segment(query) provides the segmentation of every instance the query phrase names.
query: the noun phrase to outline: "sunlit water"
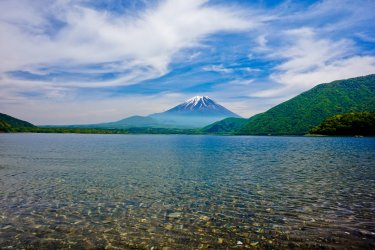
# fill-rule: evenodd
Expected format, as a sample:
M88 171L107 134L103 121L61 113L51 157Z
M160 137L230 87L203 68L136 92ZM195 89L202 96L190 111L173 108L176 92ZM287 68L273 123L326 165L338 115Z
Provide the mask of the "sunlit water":
M0 248L64 249L101 248L139 249L258 248L276 249L285 248L375 248L375 138L318 138L296 137L231 137L164 135L89 135L67 134L0 134Z

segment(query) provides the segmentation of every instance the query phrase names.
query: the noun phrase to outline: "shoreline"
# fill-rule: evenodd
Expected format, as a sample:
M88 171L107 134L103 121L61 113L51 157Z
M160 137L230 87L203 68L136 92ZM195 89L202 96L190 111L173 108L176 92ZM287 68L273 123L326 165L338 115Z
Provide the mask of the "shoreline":
M318 137L316 138L323 137L337 137L360 138L374 138L375 136L357 135L331 135L313 134L295 135L289 134L291 135L287 135L267 134L269 135L250 134L246 135L242 134L226 134L216 133L218 134L210 133L198 133L200 132L192 133L185 133L181 132L177 133L170 132L170 133L136 132L124 131L120 130L118 131L104 130L102 131L93 132L75 131L52 131L48 132L46 131L15 131L5 132L1 131L0 134L80 134L103 135L191 135L195 136L199 135L210 136L221 136L225 137L229 136L238 137L244 136L243 137L249 136L250 137Z

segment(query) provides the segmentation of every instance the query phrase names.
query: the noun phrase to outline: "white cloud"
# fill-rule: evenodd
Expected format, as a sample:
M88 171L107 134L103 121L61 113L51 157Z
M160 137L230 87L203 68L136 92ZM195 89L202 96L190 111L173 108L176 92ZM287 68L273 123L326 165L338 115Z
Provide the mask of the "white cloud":
M233 71L233 69L224 67L224 65L220 64L218 65L210 65L202 67L202 70L205 71L209 71L222 73L226 73L226 74L234 72Z
M347 40L332 41L327 39L322 39L316 38L314 31L311 29L303 28L301 29L286 31L286 36L290 37L293 41L292 46L284 48L273 53L273 57L278 57L287 60L275 68L284 71L305 72L315 68L324 66L335 60L342 58L350 54L353 50L353 46L351 42Z
M265 52L270 51L270 49L267 44L268 43L267 36L266 34L260 34L255 40L255 41L257 45L253 50L257 52ZM249 56L250 60L252 56Z
M252 93L251 96L262 97L284 96L286 98L293 96L318 84L330 82L336 80L371 74L375 72L375 57L371 56L361 56L355 55L356 49L351 41L344 39L334 41L329 39L319 38L314 29L305 28L286 31L285 34L291 42L283 47L279 48L269 56L273 58L278 58L284 60L274 68L275 73L271 74L270 79L282 85L277 88L268 89Z
M296 73L292 71L288 71L282 74L274 75L274 79L281 83L286 83L286 84L295 86L299 84L305 87L310 87L319 83L324 83L333 81L339 79L344 79L359 76L371 74L375 72L375 57L367 56L354 56L347 59L337 60L322 67L320 67L315 70L303 73Z
M71 67L62 66L65 71L76 70L91 64L111 64L120 72L126 72L117 79L109 81L70 83L80 86L108 86L133 84L143 80L160 76L168 72L168 66L173 55L180 50L199 45L201 39L211 34L222 31L241 31L256 27L257 23L244 18L244 13L237 9L207 5L205 0L168 0L133 16L120 16L80 6L78 2L64 1L44 2L45 6L34 5L31 1L5 1L0 2L0 32L2 39L0 46L0 55L2 59L0 66L0 72L14 71L23 69L34 70L43 67L46 75L50 66L59 67L66 64ZM55 34L49 34L50 25L50 15L65 23L59 30L54 30ZM99 68L102 73L107 68ZM108 72L114 72L112 67Z
M375 36L372 36L366 33L360 32L359 32L355 34L357 37L366 42L375 43Z
M285 21L290 22L299 26L309 23L309 25L316 28L320 27L323 31L331 33L337 33L342 31L351 32L356 29L367 30L373 30L371 24L375 21L375 17L373 9L375 8L375 2L372 0L359 0L355 1L349 0L325 0L321 1L318 1L306 8L301 9L300 11L290 12L286 14L283 18Z
M237 67L237 66L232 68L226 67L222 64L218 64L220 65L210 65L204 66L201 68L203 71L207 71L223 73L228 74L232 73L236 71L243 71L249 73L259 72L262 71L261 69L248 67Z
M236 86L247 86L251 84L256 80L254 79L237 79L235 80L234 80L229 83L228 84Z

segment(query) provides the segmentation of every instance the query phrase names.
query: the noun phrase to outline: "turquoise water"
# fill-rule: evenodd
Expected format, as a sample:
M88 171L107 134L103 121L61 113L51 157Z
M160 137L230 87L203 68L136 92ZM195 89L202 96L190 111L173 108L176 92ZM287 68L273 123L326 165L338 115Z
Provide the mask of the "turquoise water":
M165 135L89 135L67 134L0 134L0 248L72 248L147 249L266 248L270 249L291 248L375 248L375 138L245 137Z

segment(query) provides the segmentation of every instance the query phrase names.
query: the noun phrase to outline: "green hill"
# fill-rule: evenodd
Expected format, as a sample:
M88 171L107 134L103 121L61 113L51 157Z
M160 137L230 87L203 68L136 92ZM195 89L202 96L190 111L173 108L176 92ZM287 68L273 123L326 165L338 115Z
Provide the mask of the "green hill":
M13 117L2 113L0 113L0 131L3 132L10 132L14 129L19 128L32 128L36 127L34 125L30 123Z
M375 74L371 75L344 80L340 80L329 83L321 84L285 102L278 105L263 113L254 116L249 119L247 124L240 129L236 134L244 134L265 135L269 134L276 135L299 135L306 134L312 128L319 124L327 118L337 114L350 112L375 111Z
M7 123L5 122L0 120L0 132L6 132L11 131L11 126Z
M360 135L375 136L375 112L353 112L344 114L336 115L327 119L317 126L311 129L310 132L311 134L332 135Z
M248 120L243 118L228 118L224 119L209 125L201 129L201 131L205 133L224 134L230 134L238 130L245 125Z

